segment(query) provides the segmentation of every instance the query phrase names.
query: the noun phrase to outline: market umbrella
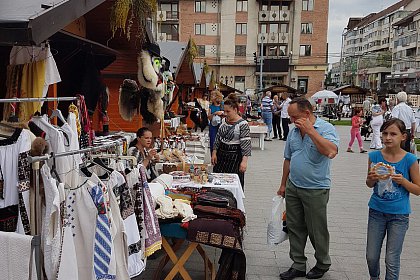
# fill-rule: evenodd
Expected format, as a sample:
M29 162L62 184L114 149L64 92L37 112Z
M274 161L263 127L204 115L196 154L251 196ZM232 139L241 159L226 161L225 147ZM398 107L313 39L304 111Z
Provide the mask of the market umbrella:
M327 90L322 90L315 93L315 94L311 96L314 99L328 99L333 98L335 100L339 99L338 98L338 97L334 92Z

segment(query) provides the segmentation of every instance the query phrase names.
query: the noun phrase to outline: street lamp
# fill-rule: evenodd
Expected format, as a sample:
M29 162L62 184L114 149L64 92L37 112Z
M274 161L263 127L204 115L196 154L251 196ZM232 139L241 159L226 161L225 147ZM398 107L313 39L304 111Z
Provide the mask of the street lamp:
M263 53L263 41L265 40L265 36L261 33L261 37L260 52L260 73L259 88L261 92L263 88L263 79L262 75L263 69L263 60L264 62Z
M344 36L346 33L348 29L345 27L342 32L341 37L341 43L340 60L339 66L340 68L340 86L342 86L343 80L343 61L342 63L343 57L343 47Z

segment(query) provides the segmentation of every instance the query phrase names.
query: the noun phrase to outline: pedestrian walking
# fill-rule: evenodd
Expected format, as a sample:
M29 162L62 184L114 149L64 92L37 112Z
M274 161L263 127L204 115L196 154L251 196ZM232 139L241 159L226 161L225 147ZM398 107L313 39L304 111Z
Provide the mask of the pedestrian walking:
M404 91L397 93L396 97L397 105L393 108L392 113L392 118L397 118L403 121L405 125L406 129L406 133L407 135L406 140L404 144L404 150L410 153L410 142L414 137L415 132L416 128L416 124L415 115L411 107L406 104L407 100L407 95Z
M280 187L277 194L285 197L286 203L286 216L290 246L290 257L293 263L289 270L280 274L280 279L289 280L298 277L305 277L309 279L321 278L329 269L331 264L331 259L329 255L329 233L327 225L327 205L329 198L329 190L331 185L330 172L331 161L337 154L339 141L338 136L333 125L313 115L313 107L307 99L298 98L291 101L288 110L289 117L295 125L287 139L284 153L283 172ZM316 265L306 274L306 267L307 259L305 255L305 248L308 235L315 251Z
M273 101L271 98L271 92L267 91L264 98L262 99L261 104L262 117L264 122L267 126L267 134L265 138L266 141L271 141L270 137L272 129L272 119L273 105Z
M273 117L272 123L273 127L274 135L273 139L282 139L281 120L281 111L278 94L273 97Z
M222 123L223 111L221 103L223 99L223 95L217 90L215 90L211 92L211 104L209 107L208 114L208 118L210 122L209 125L209 133L210 147L210 151L212 151L217 132L219 128L221 123Z
M239 105L239 98L234 94L229 94L224 103L224 113L226 117L223 121L217 133L215 142L213 148L211 161L214 166L213 171L216 173L236 173L239 177L243 189L244 187L244 175L247 168L248 157L251 156L251 142L249 125L247 121L242 118L238 113Z
M383 117L384 112L382 110L381 106L375 102L375 103L372 107L372 118L371 122L372 132L372 137L370 145L370 149L382 149L382 144L381 140L380 129L382 125L384 120Z
M400 263L400 256L402 249L405 235L409 225L409 214L411 213L409 196L410 192L416 195L420 195L420 178L419 167L416 156L407 152L401 148L401 143L405 141L407 137L406 128L404 122L398 119L391 119L383 124L381 129L384 147L381 151L374 151L369 153L368 166L368 173L366 181L366 185L373 190L369 203L369 209L366 254L368 268L370 279L375 280L380 279L380 262L381 250L384 238L387 236L385 260L386 264L386 274L384 279L399 279ZM384 168L385 172L378 174L378 166Z
M352 122L352 126L350 131L351 135L351 139L348 146L347 152L349 152L353 153L352 146L356 137L359 147L360 153L366 153L367 151L363 149L363 145L360 130L360 128L364 121L361 117L363 113L362 109L358 108L354 110L355 115L354 115L351 120Z
M289 93L285 92L283 94L282 92L282 97L283 101L280 106L281 110L281 120L283 132L283 136L282 140L286 141L288 136L289 130L290 119L288 113L288 107L291 101L291 98L289 97Z
M246 111L247 115L248 116L246 117L251 116L252 106L252 104L250 96L247 96Z

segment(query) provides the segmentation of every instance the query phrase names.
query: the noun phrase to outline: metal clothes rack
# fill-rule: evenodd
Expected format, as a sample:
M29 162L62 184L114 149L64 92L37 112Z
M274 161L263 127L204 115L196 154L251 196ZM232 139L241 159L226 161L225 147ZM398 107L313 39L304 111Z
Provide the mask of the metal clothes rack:
M14 98L4 99L0 99L0 103L12 103L17 102L15 103L28 102L34 102L53 101L73 101L78 99L78 97L44 97L40 98Z
M78 150L54 154L55 153L48 154L41 156L29 156L28 159L29 163L32 163L33 174L34 178L35 186L35 217L35 223L34 238L40 239L41 229L41 201L40 197L39 164L40 162L45 161L51 158L54 158L67 156L84 153L88 153L111 147L117 147L122 144L122 140L116 140L116 141L98 146L90 147ZM41 280L42 262L40 251L40 247L38 244L35 248L35 258L37 269L37 276L38 280Z
M36 183L35 192L35 198L34 200L36 209L35 214L35 227L33 232L34 236L33 235L32 245L34 249L35 253L35 259L37 274L37 279L41 280L42 271L41 250L41 212L41 202L39 192L39 161L46 160L40 157L40 159L31 161L32 163L32 168L34 171L34 179ZM12 103L33 102L56 101L74 101L80 99L77 97L42 97L38 98L12 98L0 99L0 103ZM75 152L80 152L79 150Z

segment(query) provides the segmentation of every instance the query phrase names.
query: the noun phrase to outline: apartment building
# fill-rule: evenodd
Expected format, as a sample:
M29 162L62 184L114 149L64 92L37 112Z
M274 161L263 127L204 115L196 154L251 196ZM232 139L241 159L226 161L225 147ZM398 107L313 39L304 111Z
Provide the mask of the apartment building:
M419 9L392 25L394 28L394 35L392 55L392 67L391 74L387 76L388 88L397 92L403 90L410 94L420 94L420 39L419 35L420 21L420 9ZM418 103L417 101L412 103Z
M263 57L262 76L262 88L280 84L287 85L299 90L303 93L313 93L322 88L327 62L328 0L207 0L203 1L181 0L160 0L157 14L156 29L156 41L188 41L191 36L198 47L199 56L196 62L202 62L206 61L215 73L218 81L242 91L254 92L260 90L260 57Z
M353 84L370 90L376 92L386 91L389 86L389 79L392 69L392 63L394 44L394 24L398 22L409 15L420 7L420 0L402 0L387 8L377 13L373 13L363 18L350 18L347 26L343 31L343 44L342 49L343 53L342 64L342 70L343 76L341 79L344 84Z

